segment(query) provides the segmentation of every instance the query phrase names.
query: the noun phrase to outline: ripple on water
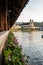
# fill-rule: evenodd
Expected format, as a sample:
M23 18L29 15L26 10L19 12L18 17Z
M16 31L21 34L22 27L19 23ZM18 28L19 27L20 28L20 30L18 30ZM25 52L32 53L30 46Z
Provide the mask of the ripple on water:
M22 45L24 53L28 55L29 56L31 57L28 59L29 63L28 65L43 65L43 38L42 40L41 35L43 32L41 31L36 31L38 32L35 31L31 33L27 32L29 33L25 32L15 32L15 34L17 37L19 44Z

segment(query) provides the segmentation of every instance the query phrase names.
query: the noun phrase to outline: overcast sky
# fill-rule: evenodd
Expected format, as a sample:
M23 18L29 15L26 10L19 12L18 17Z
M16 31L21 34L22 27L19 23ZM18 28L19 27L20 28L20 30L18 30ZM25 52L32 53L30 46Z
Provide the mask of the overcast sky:
M17 21L20 22L25 21L23 22L27 22L31 19L32 19L37 22L39 22L43 21L43 0L29 0L29 2L23 10L20 15Z

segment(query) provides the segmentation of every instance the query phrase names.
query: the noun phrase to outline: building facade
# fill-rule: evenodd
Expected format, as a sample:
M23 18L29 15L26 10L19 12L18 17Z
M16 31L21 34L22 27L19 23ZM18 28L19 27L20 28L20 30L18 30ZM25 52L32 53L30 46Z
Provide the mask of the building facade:
M27 23L22 23L22 27L21 25L22 28L28 28L26 29L33 28L34 29L35 28L34 23L34 22L35 21L31 20Z

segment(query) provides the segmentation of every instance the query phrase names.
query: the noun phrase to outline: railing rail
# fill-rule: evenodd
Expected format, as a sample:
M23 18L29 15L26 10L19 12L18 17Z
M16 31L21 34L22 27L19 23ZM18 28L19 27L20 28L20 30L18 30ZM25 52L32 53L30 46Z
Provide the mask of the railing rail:
M7 31L7 32L0 36L0 56L1 54L3 49L7 38L8 36L9 31Z
M9 32L10 31L6 31L5 33L0 36L0 65L2 65L2 57L3 57L2 53L6 42Z

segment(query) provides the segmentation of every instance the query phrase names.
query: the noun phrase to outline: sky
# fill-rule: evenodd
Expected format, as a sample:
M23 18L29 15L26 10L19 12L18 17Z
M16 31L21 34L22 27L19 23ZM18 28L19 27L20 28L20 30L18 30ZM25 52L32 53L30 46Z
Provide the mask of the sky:
M28 4L26 6L21 13L17 20L19 22L23 22L21 21L25 22L29 22L30 19L34 20L35 22L39 22L43 21L43 0L29 0Z

